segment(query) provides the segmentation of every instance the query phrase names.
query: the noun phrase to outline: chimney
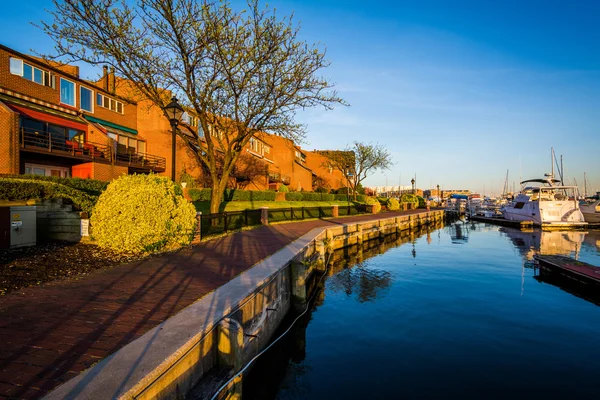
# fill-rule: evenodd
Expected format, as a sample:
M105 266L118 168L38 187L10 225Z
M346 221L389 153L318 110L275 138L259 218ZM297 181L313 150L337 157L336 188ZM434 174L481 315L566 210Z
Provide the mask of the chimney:
M102 88L106 91L108 91L108 68L105 64L105 66L103 66L103 74L101 79L102 83Z
M115 76L114 67L110 67L110 72L108 76L108 85L109 83L108 91L113 94L115 94L116 90L116 85Z

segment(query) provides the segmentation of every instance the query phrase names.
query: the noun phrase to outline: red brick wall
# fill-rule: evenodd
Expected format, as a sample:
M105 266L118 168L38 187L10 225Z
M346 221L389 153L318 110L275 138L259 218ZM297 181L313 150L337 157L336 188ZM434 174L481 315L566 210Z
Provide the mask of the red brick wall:
M18 120L18 115L11 110L0 101L0 174L19 174Z
M329 170L326 166L327 158L320 154L314 152L306 151L306 165L317 174L317 176L323 179L327 184L326 188L333 189L339 189L340 187L347 186L345 179L342 172L336 169Z
M128 167L109 164L97 163L90 163L88 163L92 165L93 176L91 178L105 181L109 181L118 177L124 174L128 174Z
M272 146L271 153L272 159L275 163L272 170L290 177L290 182L289 189L296 191L300 190L312 191L312 172L295 162L296 159L295 154L296 148L291 140L275 135L267 135L263 140Z
M119 99L114 95L97 87L94 83L84 81L65 73L51 69L44 63L26 59L20 54L10 52L4 49L0 48L0 87L13 92L74 111L80 111L80 85L93 90L93 113L83 112L97 118L127 127L133 129L137 129L137 105L129 103L123 99ZM17 75L11 74L9 61L10 57L21 59L26 63L52 73L56 76L56 88L41 85ZM76 106L74 107L60 103L60 78L62 77L76 83ZM124 104L124 113L122 114L96 105L96 93L98 92L121 102ZM66 66L60 69L76 72L78 70L70 67Z
M160 175L171 177L172 168L172 129L168 120L163 116L162 111L148 100L138 102L138 131L141 136L146 139L147 153L163 157L166 159L166 171ZM195 157L183 140L177 137L176 142L176 176L178 180L184 171L196 178L200 176L201 170Z

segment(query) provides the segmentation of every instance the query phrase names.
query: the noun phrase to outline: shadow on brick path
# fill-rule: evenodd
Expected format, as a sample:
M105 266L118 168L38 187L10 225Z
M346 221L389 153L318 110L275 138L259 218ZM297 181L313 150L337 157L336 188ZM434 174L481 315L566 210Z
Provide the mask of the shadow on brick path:
M391 217L421 212L413 211L310 221L266 226L209 241L175 252L91 273L78 279L59 281L16 291L0 298L0 398L38 398L114 352L266 257L316 227Z

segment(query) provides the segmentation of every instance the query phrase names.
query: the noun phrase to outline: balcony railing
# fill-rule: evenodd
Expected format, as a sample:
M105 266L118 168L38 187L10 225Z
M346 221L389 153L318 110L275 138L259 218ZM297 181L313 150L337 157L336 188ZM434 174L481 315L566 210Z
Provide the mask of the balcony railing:
M128 166L159 171L164 171L166 167L166 159L161 157L145 153L133 152L123 152L114 151L111 145L91 142L81 142L74 140L69 140L62 135L22 128L21 133L21 147L28 150L40 153L48 152L59 155L69 155L72 157L109 163L127 164Z
M131 166L135 167L144 168L149 168L153 170L164 170L166 167L166 159L162 157L157 156L145 153L134 153L130 152L124 153L117 152L115 156L116 160L121 163L126 163Z
M109 145L90 142L80 142L68 139L62 135L43 132L22 128L21 135L21 147L40 152L45 152L63 154L69 154L76 157L96 159L103 159L109 161L112 159L112 149Z

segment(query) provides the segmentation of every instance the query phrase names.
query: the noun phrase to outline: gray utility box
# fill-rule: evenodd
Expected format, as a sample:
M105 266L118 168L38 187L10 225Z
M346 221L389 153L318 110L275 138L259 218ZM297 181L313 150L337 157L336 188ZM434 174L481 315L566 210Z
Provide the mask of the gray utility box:
M0 207L0 248L9 248L31 246L36 245L36 206L15 206L13 207Z

